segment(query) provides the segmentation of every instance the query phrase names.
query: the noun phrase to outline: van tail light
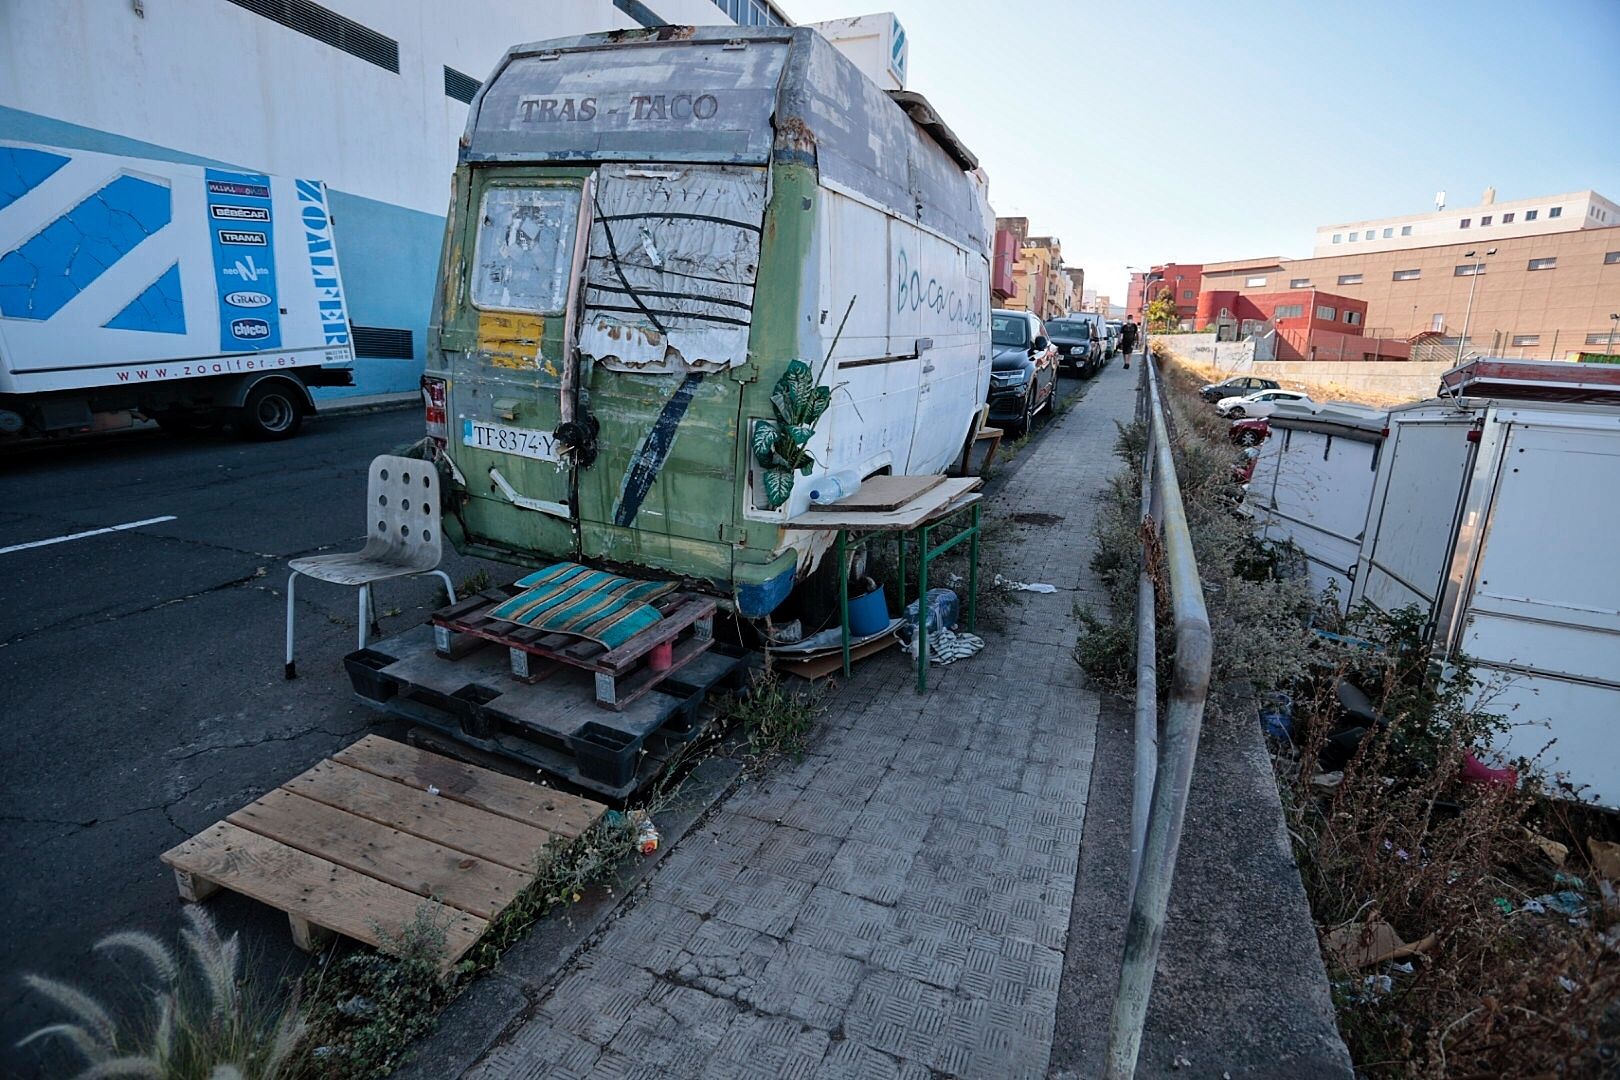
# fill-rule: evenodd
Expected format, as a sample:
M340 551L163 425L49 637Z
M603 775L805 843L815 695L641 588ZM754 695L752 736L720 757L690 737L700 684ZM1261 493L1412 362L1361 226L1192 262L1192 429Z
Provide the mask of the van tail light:
M426 434L442 448L446 446L448 438L447 407L447 383L442 379L424 375L420 383L424 405Z

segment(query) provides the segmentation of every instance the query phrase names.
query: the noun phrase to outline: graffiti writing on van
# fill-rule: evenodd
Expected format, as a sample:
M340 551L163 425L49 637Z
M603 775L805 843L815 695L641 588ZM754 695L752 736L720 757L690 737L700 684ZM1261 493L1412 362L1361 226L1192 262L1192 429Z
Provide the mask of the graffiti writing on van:
M983 328L985 313L979 294L969 291L965 280L946 284L935 276L924 277L921 270L912 268L907 248L901 247L898 251L897 271L895 278L896 313L913 312L926 308L953 325L959 325L977 330Z

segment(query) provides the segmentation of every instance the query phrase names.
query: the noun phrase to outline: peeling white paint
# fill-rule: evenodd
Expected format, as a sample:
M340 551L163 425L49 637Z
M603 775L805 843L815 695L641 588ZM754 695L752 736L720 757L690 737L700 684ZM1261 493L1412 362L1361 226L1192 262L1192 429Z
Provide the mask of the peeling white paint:
M745 363L767 189L765 169L703 166L656 170L605 165L598 173L595 213L587 258L584 312L579 349L611 370L660 371L715 370Z

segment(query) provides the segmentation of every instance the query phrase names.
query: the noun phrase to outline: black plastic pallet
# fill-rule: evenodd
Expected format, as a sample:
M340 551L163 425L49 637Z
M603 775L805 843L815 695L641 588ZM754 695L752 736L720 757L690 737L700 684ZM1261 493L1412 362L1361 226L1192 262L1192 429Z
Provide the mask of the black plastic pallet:
M703 731L701 707L710 689L739 685L744 654L718 643L620 712L605 710L597 706L594 680L588 671L564 671L541 683L528 684L513 678L506 649L489 645L452 660L435 653L433 627L425 625L350 654L344 659L356 694L365 704L440 732L463 744L529 764L580 787L620 802L654 779L667 761Z

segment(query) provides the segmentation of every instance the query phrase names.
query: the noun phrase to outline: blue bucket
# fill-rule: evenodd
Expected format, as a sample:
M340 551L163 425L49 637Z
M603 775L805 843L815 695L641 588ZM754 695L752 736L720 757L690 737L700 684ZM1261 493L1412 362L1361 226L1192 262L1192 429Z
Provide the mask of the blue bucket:
M850 636L855 637L863 637L879 633L888 627L890 620L888 614L885 589L881 586L863 596L850 598L848 604Z

